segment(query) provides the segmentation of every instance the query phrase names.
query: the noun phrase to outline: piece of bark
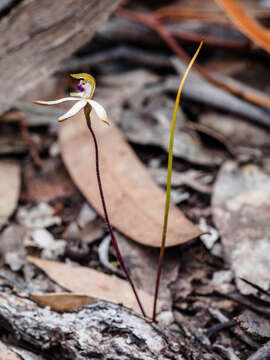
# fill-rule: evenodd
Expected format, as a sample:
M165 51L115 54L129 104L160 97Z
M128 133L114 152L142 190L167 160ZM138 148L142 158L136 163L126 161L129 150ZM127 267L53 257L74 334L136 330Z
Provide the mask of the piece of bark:
M170 359L178 360L193 359L182 355L188 351L187 344L183 339L180 345L171 337L169 333L122 306L99 301L84 308L77 312L62 315L54 312L47 308L39 308L33 301L12 295L2 294L0 298L0 328L9 333L11 338L20 344L40 353L46 358L53 359L74 359L78 360L89 359L114 359L123 360L134 359L149 360L153 359L157 360Z
M61 2L50 0L33 0L31 1L24 1L19 5L4 18L0 21L0 31L1 35L0 44L0 65L1 69L0 78L0 83L5 85L5 89L0 95L0 113L2 113L10 108L18 98L22 96L29 90L43 81L56 71L60 62L69 56L91 39L95 32L113 11L119 3L119 0L68 0Z

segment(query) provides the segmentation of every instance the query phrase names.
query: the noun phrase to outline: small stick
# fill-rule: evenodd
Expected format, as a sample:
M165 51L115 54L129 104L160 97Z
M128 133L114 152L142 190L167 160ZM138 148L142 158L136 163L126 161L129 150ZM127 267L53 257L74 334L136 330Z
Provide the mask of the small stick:
M67 72L76 71L79 69L87 69L90 67L100 66L102 64L106 62L113 61L127 60L131 62L148 66L152 68L171 68L172 66L170 59L166 55L159 53L154 53L135 47L121 45L109 50L103 51L96 54L87 55L78 57L72 57L64 61L61 65L59 72Z
M270 296L270 292L265 290L260 286L249 281L249 280L242 278L240 278L241 280L254 288L263 294L269 297Z
M91 121L90 116L91 108L86 106L85 111L86 123L91 134L94 142L96 162L96 171L99 190L102 204L106 223L108 230L110 234L113 246L115 250L118 261L131 286L143 316L146 317L146 314L143 307L134 284L130 276L126 267L119 249L118 244L111 225L108 214L104 194L101 179L99 165L99 155L97 139L93 129L91 125Z
M237 325L237 322L234 320L228 320L228 321L218 324L215 325L207 329L206 334L206 335L209 339L215 335L219 332L220 332L226 329L229 329Z
M190 58L183 48L179 45L169 28L162 25L155 16L155 14L144 14L136 12L131 10L123 9L117 9L116 14L134 21L141 23L155 31L165 42L177 56L189 64ZM223 80L213 75L206 70L201 66L195 63L194 69L204 78L213 84L245 100L256 104L262 106L266 107L270 107L270 98L267 96L262 96L257 93L252 92L248 91L244 91L235 84L237 83L227 83Z

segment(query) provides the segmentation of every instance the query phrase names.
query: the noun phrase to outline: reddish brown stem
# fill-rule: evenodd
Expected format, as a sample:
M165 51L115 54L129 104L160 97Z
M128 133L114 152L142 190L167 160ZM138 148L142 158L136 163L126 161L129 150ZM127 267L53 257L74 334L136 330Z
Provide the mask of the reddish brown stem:
M92 136L94 142L96 162L96 171L99 190L102 204L106 223L111 239L117 258L121 268L125 275L132 289L137 301L143 316L146 317L146 314L143 307L134 284L129 274L119 249L118 244L111 225L108 214L104 194L101 179L99 165L99 155L97 139L93 129L91 125L90 113L85 112L87 125L90 132Z
M158 259L157 275L155 285L154 303L153 308L152 320L153 322L157 322L156 319L156 312L158 297L159 288L161 275L162 270L162 266L164 255L164 248L163 251L160 252L159 261Z

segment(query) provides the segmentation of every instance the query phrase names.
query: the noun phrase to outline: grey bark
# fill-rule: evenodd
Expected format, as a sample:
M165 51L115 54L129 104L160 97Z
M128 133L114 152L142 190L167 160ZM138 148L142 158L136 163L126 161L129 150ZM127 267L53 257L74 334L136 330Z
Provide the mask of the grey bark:
M6 331L17 342L41 354L46 358L53 359L102 359L106 360L113 359L123 360L132 359L149 360L153 359L162 360L169 359L184 360L180 347L166 331L162 329L122 306L99 301L85 307L77 312L61 314L54 312L47 308L41 308L28 299L12 295L1 294L0 299L0 328Z
M97 29L103 24L119 3L121 0L67 0L63 1L45 0L35 0L27 1L25 0L11 11L8 15L1 19L0 26L0 81L2 88L0 95L0 114L12 107L15 101L23 95L29 90L40 83L57 70L60 62L71 55L75 51L91 40Z
M218 355L202 346L195 338L182 332L178 334L176 339L171 332L144 318L123 306L101 301L86 306L76 312L60 314L52 311L48 308L41 308L34 302L26 298L11 294L1 293L0 298L0 333L8 335L9 340L20 346L37 353L48 359L74 359L82 360L86 359L121 360L208 360L221 359Z

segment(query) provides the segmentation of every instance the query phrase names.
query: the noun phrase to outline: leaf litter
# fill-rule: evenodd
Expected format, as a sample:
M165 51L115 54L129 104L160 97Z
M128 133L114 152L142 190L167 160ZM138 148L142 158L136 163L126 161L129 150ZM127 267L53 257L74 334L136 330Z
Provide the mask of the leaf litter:
M244 360L260 346L257 340L263 343L268 339L268 317L267 297L253 286L240 280L240 276L260 284L265 290L269 287L268 268L268 206L266 198L268 192L269 162L268 131L257 124L269 125L269 111L222 91L194 75L184 92L183 110L177 121L176 151L173 184L176 197L184 214L204 231L211 228L211 236L188 242L168 250L162 285L161 296L165 310L159 316L165 324L175 331L185 332L213 349L218 359L221 351L224 358ZM24 171L20 199L8 216L0 236L0 248L2 264L0 283L29 294L35 294L42 306L51 306L60 311L72 311L96 299L90 292L90 287L87 295L78 292L64 293L65 289L53 282L33 265L25 262L25 256L30 254L48 260L65 261L68 266L83 265L97 271L121 276L101 218L88 206L89 198L79 194L64 168L59 153L54 120L62 111L55 109L50 114L33 108L26 98L16 105L24 114L25 121L42 154L44 171L38 171L26 154L29 148L13 129L22 112L15 110L4 116L1 125L0 151L3 157L8 155L16 156ZM116 18L98 33L115 40L111 49L101 44L103 61L102 65L87 58L90 49L82 51L87 56L75 55L77 68L81 66L80 60L90 61L98 77L98 96L106 101L111 118L120 128L155 180L161 186L165 185L164 171L167 148L167 135L171 116L172 102L179 80L174 71L181 73L181 66L171 55L165 54L163 44L156 35L147 30L144 36L139 36L145 29ZM228 29L229 21L218 8L209 11L214 3L208 1L201 5L206 11L189 12L189 19L171 25L171 15L164 21L176 37L182 32L210 35L207 55L201 62L214 65L222 58L218 70L227 76L221 81L240 80L251 85L243 88L244 92L264 99L268 98L267 67L258 72L255 60L251 60L251 54L255 54L262 63L266 61L236 29ZM127 231L126 236L118 236L122 251L138 287L152 295L157 249L133 241ZM259 19L267 19L267 11L247 1L245 5ZM38 208L43 201L51 208L46 217ZM234 162L227 176L224 172L228 163L223 160L232 158ZM228 51L233 41L243 53ZM196 1L183 2L184 14ZM73 86L61 75L62 84L67 87ZM85 181L85 188L93 187L90 178ZM161 19L167 10L162 8L157 13ZM86 169L91 159L91 154L83 162ZM120 26L127 26L130 32L122 33ZM7 135L3 129L7 127L14 136ZM161 61L162 70L158 72L157 61ZM238 323L227 331L230 322ZM109 141L108 151L116 142ZM120 39L126 40L124 51ZM208 16L194 20L197 15ZM47 97L54 97L49 89ZM210 44L214 37L217 45ZM212 24L215 17L219 25ZM138 44L144 47L138 52ZM96 48L90 54L96 56ZM11 217L17 207L17 215ZM247 313L247 307L255 311ZM227 25L221 30L220 23ZM26 283L21 285L23 275ZM76 126L80 129L80 118ZM56 85L59 78L53 78ZM22 208L25 216L20 216ZM100 147L103 141L100 136Z
M107 275L90 268L79 266L74 266L67 264L45 260L37 259L39 258L28 257L29 262L37 266L42 270L53 280L67 290L68 290L75 294L75 303L72 302L72 298L70 298L70 304L75 307L76 302L80 307L83 302L77 300L79 295L83 295L82 301L83 300L92 302L101 299L116 303L122 303L126 306L140 313L140 310L132 292L130 290L129 285L127 282L116 277ZM152 309L153 299L149 294L139 289L139 294L143 302L146 313L150 318ZM54 308L54 302L56 304L55 308L58 308L58 301L62 294L59 295L55 294L49 297L45 294L43 297L41 293L37 299L42 299L42 301L50 301L51 307ZM160 300L158 307L160 312L163 303Z

